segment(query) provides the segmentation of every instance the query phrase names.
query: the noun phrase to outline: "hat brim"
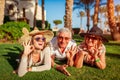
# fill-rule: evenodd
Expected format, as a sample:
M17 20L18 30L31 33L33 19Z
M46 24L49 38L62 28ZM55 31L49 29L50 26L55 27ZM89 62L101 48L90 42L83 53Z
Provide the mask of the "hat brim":
M102 35L101 35L93 33L80 33L80 36L83 37L87 35L91 35L100 36L102 38L102 42L110 42Z
M46 42L50 42L50 40L54 37L54 33L52 31L48 30L40 30L42 31L38 30L34 30L29 33L30 36L34 36L38 34L43 34L46 39Z

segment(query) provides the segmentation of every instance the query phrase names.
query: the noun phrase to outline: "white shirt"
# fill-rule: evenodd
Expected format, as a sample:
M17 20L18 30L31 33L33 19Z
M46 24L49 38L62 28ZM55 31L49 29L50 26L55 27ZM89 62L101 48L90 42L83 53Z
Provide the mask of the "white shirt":
M59 60L65 60L66 58L66 53L65 53L69 48L70 50L71 46L76 46L77 45L75 41L73 40L69 41L69 42L63 53L60 52L59 49L57 41L57 37L54 37L51 41L51 43L50 41L52 51L52 55L55 55L55 58Z

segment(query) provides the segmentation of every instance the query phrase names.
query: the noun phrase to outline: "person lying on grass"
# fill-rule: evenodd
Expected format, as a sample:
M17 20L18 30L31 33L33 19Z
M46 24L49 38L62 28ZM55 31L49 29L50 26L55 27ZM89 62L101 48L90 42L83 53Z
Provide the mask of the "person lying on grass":
M52 62L52 67L56 69L66 75L69 76L71 75L67 70L66 68L70 65L69 61L70 63L70 55L71 53L74 57L74 53L75 54L77 49L76 45L77 45L75 41L73 39L72 41L72 36L71 31L67 28L61 28L57 33L56 37L54 37L51 41L51 43L52 47L51 45L52 55L51 54ZM57 61L62 63L64 64L58 64Z
M23 33L26 34L22 36L20 40L20 41L22 44L24 48L24 50L21 57L19 66L17 72L20 77L24 76L27 72L31 71L34 72L38 72L46 70L50 70L51 68L51 57L50 53L51 55L50 51L51 53L50 49L49 44L48 44L51 39L52 39L54 35L52 31L47 30L43 30L41 31L37 29L34 30L29 33L25 27L23 30Z
M83 66L83 62L84 62L89 65L98 67L100 69L105 69L106 65L105 57L106 49L103 43L104 42L108 42L108 41L107 39L103 37L103 32L99 27L95 26L87 33L82 33L79 35L84 36L84 41L78 45L78 53L76 53L75 57L74 66L78 68L81 68Z

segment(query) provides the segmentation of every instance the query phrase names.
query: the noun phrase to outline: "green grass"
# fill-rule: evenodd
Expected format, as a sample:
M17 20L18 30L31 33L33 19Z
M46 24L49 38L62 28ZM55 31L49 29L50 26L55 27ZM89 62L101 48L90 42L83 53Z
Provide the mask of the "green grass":
M52 69L48 71L38 72L29 72L24 76L20 78L17 74L13 74L12 71L17 68L17 64L18 65L16 61L15 60L18 56L20 51L21 52L23 50L22 46L21 46L17 44L2 44L1 42L0 47L0 80L120 80L120 75L119 77L120 69L120 43L111 41L110 42L105 44L107 51L106 56L106 60L107 66L104 70L100 70L96 68L85 65L80 69L78 69L74 67L69 67L68 68L67 67L68 71L73 75L69 77L59 72L52 68ZM79 39L77 35L75 36L74 37L78 44L83 40L81 39Z

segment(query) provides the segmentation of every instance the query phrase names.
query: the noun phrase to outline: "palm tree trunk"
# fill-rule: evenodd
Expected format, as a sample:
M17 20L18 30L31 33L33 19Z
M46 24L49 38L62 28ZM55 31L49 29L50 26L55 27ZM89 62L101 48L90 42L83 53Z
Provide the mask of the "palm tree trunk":
M42 29L45 29L45 24L44 13L44 0L42 0Z
M4 14L5 4L5 0L0 0L0 25L2 25L4 20Z
M87 28L87 32L89 32L90 22L90 10L88 8L86 12L87 12L87 26L86 24Z
M118 41L120 41L120 34L117 30L117 28L114 16L114 4L113 0L107 0L107 4L108 12L107 10L108 14L108 19L111 32L111 33L113 40Z
M72 10L73 6L73 0L66 0L66 7L65 12L64 23L64 27L69 28L71 31L72 29L72 12L73 8Z
M98 16L99 6L100 0L96 0L96 2L94 12L93 25L97 25L98 21Z
M34 19L33 28L37 27L36 26L36 16L37 12L38 0L35 1L35 6L34 15Z

